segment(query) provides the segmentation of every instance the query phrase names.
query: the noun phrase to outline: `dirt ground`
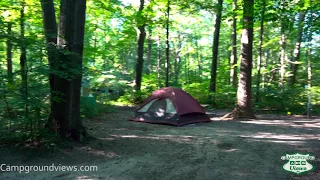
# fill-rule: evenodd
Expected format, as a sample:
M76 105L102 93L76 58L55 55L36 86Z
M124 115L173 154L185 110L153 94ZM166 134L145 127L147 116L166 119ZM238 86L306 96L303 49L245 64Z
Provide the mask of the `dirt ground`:
M106 114L98 118L83 121L88 131L95 138L86 143L75 143L64 148L57 148L52 151L47 151L32 149L10 148L0 145L0 164L21 165L66 165L95 165L99 168L97 172L32 172L28 173L6 172L0 172L0 179L20 179L41 180L52 179L56 180L73 179L99 179L122 180L151 180L155 179L164 180L230 180L234 179L239 180L265 180L308 179L313 180L320 179L320 118L307 119L303 117L266 115L258 115L258 120L221 121L220 117L225 111L215 111L216 116L211 117L212 123L202 123L180 127L132 122L127 120L132 114L133 108L122 108L115 112ZM298 152L304 154L311 153L316 159L309 162L315 166L315 170L298 176L285 171L281 168L287 161L281 160L281 156Z

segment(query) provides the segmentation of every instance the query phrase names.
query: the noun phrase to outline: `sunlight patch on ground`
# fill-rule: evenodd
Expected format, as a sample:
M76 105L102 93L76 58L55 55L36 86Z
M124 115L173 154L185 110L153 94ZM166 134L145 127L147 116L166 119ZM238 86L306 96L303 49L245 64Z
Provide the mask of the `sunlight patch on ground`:
M103 140L112 141L116 139L112 137L110 138L100 138L98 139Z
M106 178L99 177L98 175L98 177L84 176L79 176L78 175L77 180L99 180L104 179ZM108 180L114 180L114 178L110 179L112 178L108 177Z
M212 121L222 121L221 117L213 117L209 119Z
M182 142L188 142L192 140L189 138L181 137L181 136L176 137L169 135L152 136L146 136L130 135L111 135L112 137L121 138L133 138L144 139L148 139L165 140L170 140Z
M251 139L247 141L252 142L264 142L284 144L293 145L302 145L306 143L303 141L286 141L288 140L284 141L278 140L262 139Z
M113 130L126 131L130 129L125 128L117 128L119 129L115 129Z
M120 135L122 134L116 135L114 134L110 136L114 138L123 138L132 139L130 138L137 139L144 139L163 140L167 140L175 142L184 143L194 144L195 143L202 143L206 142L207 143L211 143L215 144L218 143L214 140L210 140L212 139L209 137L200 137L181 135L182 136L170 135L151 135L153 134L147 135Z
M109 158L117 157L118 155L116 153L112 152L107 152L91 148L92 147L82 147L79 149L84 150L88 153L91 154L98 156L101 156Z
M229 149L225 150L221 150L224 152L231 152L238 151L238 149Z
M78 175L77 180L96 180L88 176L79 176Z
M258 134L246 136L241 136L239 137L247 138L264 139L271 139L288 140L320 140L320 134L302 134L298 135L290 134L284 134L266 133L258 133Z
M244 121L239 121L242 123L251 124L268 125L272 125L287 126L291 127L306 128L320 128L320 120L318 119L314 119L316 120L297 121L287 120L262 120Z

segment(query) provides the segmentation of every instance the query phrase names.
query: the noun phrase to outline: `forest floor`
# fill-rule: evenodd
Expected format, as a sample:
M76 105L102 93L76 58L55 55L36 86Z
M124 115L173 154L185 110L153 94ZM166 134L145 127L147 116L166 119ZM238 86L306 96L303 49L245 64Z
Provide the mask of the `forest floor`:
M187 180L231 180L236 179L269 180L294 179L313 180L320 179L320 117L309 119L297 116L264 115L260 114L256 120L221 121L220 117L227 111L214 111L216 115L211 123L202 123L180 127L133 122L126 120L133 114L134 108L117 108L117 112L107 113L98 118L85 120L84 123L90 135L96 138L84 143L73 143L63 148L59 147L51 151L38 149L16 147L16 148L0 145L0 164L21 165L38 165L49 166L53 163L57 165L98 166L98 172L32 172L28 173L6 172L0 172L0 179L28 179L32 180L49 179L111 179L128 180L132 179L143 180L149 180L153 179L166 180L180 179ZM315 160L309 162L315 166L315 170L301 175L297 175L284 171L282 167L287 161L281 160L281 156L298 152L305 154L309 153L315 156Z

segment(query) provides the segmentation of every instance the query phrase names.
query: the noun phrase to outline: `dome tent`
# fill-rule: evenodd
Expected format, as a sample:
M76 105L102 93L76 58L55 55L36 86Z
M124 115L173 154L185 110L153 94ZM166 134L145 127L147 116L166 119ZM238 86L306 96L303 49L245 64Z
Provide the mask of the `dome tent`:
M166 87L153 92L135 112L135 116L131 120L140 122L144 122L182 126L188 124L202 122L208 122L210 121L209 117L205 113L204 108L190 95L184 91L178 88Z

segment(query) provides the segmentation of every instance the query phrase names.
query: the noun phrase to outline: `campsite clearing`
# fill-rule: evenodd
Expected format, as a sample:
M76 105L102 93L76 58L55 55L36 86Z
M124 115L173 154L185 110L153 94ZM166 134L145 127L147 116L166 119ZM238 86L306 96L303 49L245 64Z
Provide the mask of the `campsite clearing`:
M50 151L30 148L26 150L25 148L0 146L0 155L1 163L13 165L49 165L53 163L57 165L88 166L95 165L99 168L97 172L32 172L28 173L6 172L1 172L1 178L6 179L118 179L124 180L131 179L157 179L161 180L184 179L212 180L229 179L258 179L262 180L297 179L320 179L320 118L306 119L302 117L267 115L258 115L259 120L219 121L219 117L211 118L215 121L208 123L200 123L181 127L134 122L126 120L133 114L134 108L119 108L118 112L108 113L98 118L83 121L89 133L96 138L82 144L75 143L61 147L54 148ZM282 155L295 152L314 155L316 159L310 162L316 169L303 175L297 175L284 171L281 167L287 162L280 159ZM217 112L219 116L225 112Z

